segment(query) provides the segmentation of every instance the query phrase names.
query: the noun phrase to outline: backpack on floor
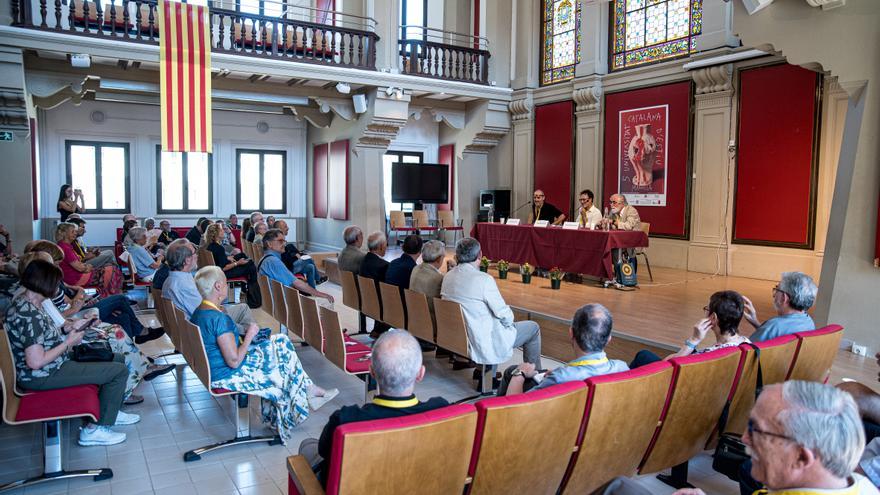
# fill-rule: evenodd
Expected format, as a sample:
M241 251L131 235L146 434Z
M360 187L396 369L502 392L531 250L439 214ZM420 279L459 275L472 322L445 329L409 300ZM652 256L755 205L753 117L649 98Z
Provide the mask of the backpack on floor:
M622 255L616 262L614 268L616 281L621 285L631 287L638 286L637 273L637 264L635 257L624 258Z

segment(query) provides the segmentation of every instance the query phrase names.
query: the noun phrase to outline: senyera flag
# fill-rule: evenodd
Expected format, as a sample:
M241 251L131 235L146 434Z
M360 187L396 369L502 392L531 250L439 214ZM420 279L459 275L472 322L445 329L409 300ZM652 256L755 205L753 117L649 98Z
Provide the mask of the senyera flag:
M209 7L164 0L159 0L161 132L162 150L174 152L212 152L210 40Z

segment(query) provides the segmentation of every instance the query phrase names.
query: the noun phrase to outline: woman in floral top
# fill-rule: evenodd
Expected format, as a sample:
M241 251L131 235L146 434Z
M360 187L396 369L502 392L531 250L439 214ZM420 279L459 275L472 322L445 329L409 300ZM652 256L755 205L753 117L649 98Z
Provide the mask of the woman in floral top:
M77 362L69 359L68 351L82 341L87 321L65 323L61 329L56 328L51 318L43 309L43 302L54 294L62 277L62 271L49 261L38 259L31 262L24 271L21 281L24 290L16 296L6 314L6 327L15 362L17 385L23 389L36 391L65 388L77 385L93 384L98 386L100 411L95 423L90 423L80 430L79 445L110 445L124 442L126 435L109 429L112 425L133 424L140 420L139 416L119 411L125 391L128 372L122 355L114 355L114 362Z

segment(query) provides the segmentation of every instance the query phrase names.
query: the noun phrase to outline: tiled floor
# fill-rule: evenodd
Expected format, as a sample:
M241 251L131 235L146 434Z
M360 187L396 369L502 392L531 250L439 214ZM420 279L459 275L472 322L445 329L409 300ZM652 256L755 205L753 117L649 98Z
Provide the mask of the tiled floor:
M140 414L143 420L137 425L114 428L129 434L126 443L109 447L79 447L76 443L79 420L64 422L64 445L68 469L110 467L114 473L113 479L97 482L84 478L69 481L59 480L7 493L14 494L50 494L73 493L80 495L105 494L173 494L247 495L287 493L286 457L296 453L301 439L319 435L329 415L343 405L363 402L364 387L361 381L340 371L312 348L297 346L297 352L306 370L316 383L326 388L339 388L340 395L315 413L299 427L293 440L287 445L270 446L263 444L241 445L206 454L199 461L184 463L182 454L193 448L228 439L234 436L232 418L235 413L231 399L212 397L178 355L167 359L180 364L175 371L139 387L137 392L145 397L144 403L124 409ZM42 464L40 426L11 427L3 424L0 428L0 484L40 473ZM417 388L417 395L422 399L440 395L451 401L474 395L470 378L471 370L452 371L447 362L425 353L426 378ZM711 470L711 459L703 454L691 462L690 481L710 494L738 494L737 485ZM653 494L668 494L674 491L651 476L638 478ZM164 338L143 346L144 352L155 355L171 348L170 342ZM337 302L334 308L340 312L343 325L351 329L355 322L355 313ZM321 288L341 297L339 287L329 283ZM262 311L256 311L257 318L268 327L271 320ZM251 407L252 424L259 425L258 409ZM545 366L554 367L558 364L547 359ZM153 315L145 314L142 319L148 321ZM516 353L512 362L522 358Z

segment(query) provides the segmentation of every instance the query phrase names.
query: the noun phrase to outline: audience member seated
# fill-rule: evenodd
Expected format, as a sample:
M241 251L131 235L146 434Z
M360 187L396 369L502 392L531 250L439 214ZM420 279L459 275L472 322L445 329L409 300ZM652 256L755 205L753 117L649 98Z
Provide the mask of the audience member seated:
M81 428L78 441L80 445L113 445L125 441L127 435L110 430L111 426L138 423L140 416L120 411L126 388L128 373L122 354L115 354L112 362L78 362L70 359L68 351L83 340L87 321L65 322L64 327L66 335L56 327L43 309L43 302L54 295L62 278L61 270L48 261L35 260L28 265L21 278L22 291L16 296L6 313L5 326L10 342L16 369L18 386L27 391L48 390L86 384L99 386L100 419Z
M204 217L200 217L197 221L195 225L189 230L185 236L185 238L191 242L194 246L200 246L202 241L202 236L204 232L202 229L203 222L204 222L208 219Z
M481 255L481 247L476 239L465 237L457 243L455 256L457 265L444 276L441 291L442 298L456 302L461 305L466 325L472 361L482 364L500 364L509 360L515 347L522 347L524 362L533 364L536 369L541 369L541 337L539 325L533 321L513 322L513 313L502 297L492 276L478 270L477 265Z
M561 225L567 216L555 206L545 201L545 193L539 189L534 191L532 207L528 220L528 224L533 224L537 221L541 220L545 220L554 225Z
M157 270L161 265L165 256L160 254L155 260L146 247L147 243L147 230L143 227L135 227L129 231L129 236L133 242L128 249L133 264L135 265L137 273L137 278L146 282L151 282Z
M266 223L261 221L256 223L253 228L255 234L253 238L252 242L256 244L261 244L263 236L269 229Z
M84 198L81 189L74 189L70 184L63 184L60 189L57 205L57 211L60 213L60 222L66 222L70 215L76 213L85 213Z
M422 263L415 267L412 271L410 276L409 287L413 291L425 294L427 297L428 305L433 316L434 308L434 303L433 298L441 296L441 287L443 279L443 274L440 270L445 256L445 246L443 242L436 240L432 240L424 243L421 251Z
M236 214L230 214L226 223L226 225L232 229L239 229L241 228L238 223L238 219Z
M294 274L301 274L305 276L308 284L313 288L327 280L327 278L319 276L317 267L311 257L306 257L297 248L294 242L287 242L282 257L282 261L287 268ZM290 231L286 221L282 220L277 220L274 228L280 230L285 239Z
M60 265L64 275L64 282L69 285L95 287L102 297L121 293L123 278L121 271L114 265L108 265L100 268L81 262L73 245L77 235L77 228L75 224L63 222L56 227L55 240L65 255Z
M126 250L133 242L129 235L130 230L138 226L138 221L135 219L124 220L123 224L121 236L121 243ZM126 215L127 218L130 215Z
M738 326L743 316L744 298L738 293L734 291L721 291L713 293L710 299L708 305L703 308L706 316L695 324L692 336L685 341L679 351L664 358L661 358L653 352L646 350L639 351L629 367L636 368L652 362L695 354L700 354L728 347L738 346L750 342L749 338L738 333ZM698 350L699 344L704 340L710 329L714 332L715 344Z
M358 226L352 225L345 228L343 235L343 239L346 245L338 256L338 265L339 269L351 272L358 274L363 260L366 254L361 248L364 240L363 232Z
M811 277L801 272L784 272L779 283L772 289L773 295L773 305L777 315L767 320L763 324L759 323L754 305L748 298L744 298L745 302L745 318L756 330L751 336L751 340L758 342L797 332L813 330L817 327L807 311L814 303L817 292L817 287Z
M626 197L622 194L613 194L610 198L611 209L610 212L610 218L606 220L610 228L618 230L627 230L629 231L641 229L641 224L640 217L636 208L628 204Z
M364 256L358 273L362 276L373 279L375 282L377 293L379 292L378 282L384 281L389 263L383 258L387 250L387 239L384 233L378 231L368 235L367 244L369 252ZM375 321L370 336L375 339L391 327L386 323L381 321Z
M330 295L313 288L306 283L299 280L285 267L281 257L286 241L281 231L277 229L271 229L263 236L263 245L265 254L263 258L259 263L259 273L279 282L285 286L291 287L311 296L327 299L331 304L335 299Z
M169 274L162 290L163 297L173 302L189 318L201 302L202 299L195 284L192 271L196 268L198 260L196 248L185 239L179 239L169 246L166 257L166 264L169 268ZM240 304L227 304L221 307L233 320L238 327L240 332L244 332L249 325L256 322L247 304Z
M310 405L315 410L339 393L337 389L325 390L314 384L303 369L292 343L285 334L275 334L259 342L253 342L260 328L254 323L250 324L242 336L235 322L219 308L227 293L227 281L220 267L211 266L200 269L195 276L195 283L203 300L189 319L200 328L211 373L211 387L243 392L262 397L262 416L265 423L275 428L285 443L290 440L294 428L308 418Z
M250 223L246 232L245 237L248 241L252 242L256 234L254 228L256 224L263 221L263 214L260 212L252 212L249 217Z
M448 405L447 401L440 397L434 397L424 402L420 402L414 393L415 385L424 378L425 368L422 364L422 355L418 342L408 332L401 330L392 330L381 335L373 346L370 372L376 381L379 393L369 404L345 406L334 412L330 417L321 434L320 439L308 438L301 443L299 453L306 456L322 483L326 483L328 464L326 460L332 459L333 434L336 428L348 423L398 417L430 411Z
M275 216L271 215L267 216L266 219L265 223L266 223L268 228L279 228L274 224L276 224L276 220Z
M224 249L227 255L235 256L242 252L236 247L235 239L231 230L222 219L214 222L222 228L223 234L220 242Z
M156 221L153 217L149 217L144 220L144 224L143 226L146 231L147 239L147 245L150 252L155 255L161 252L168 244L161 243L159 239L163 231L157 227Z
M4 225L0 224L0 235L4 239L0 243L0 274L16 275L18 270L16 257L11 242L11 235Z
M602 220L602 212L594 205L594 193L589 189L585 189L579 193L579 200L580 206L578 209L577 219L576 220L580 228L592 228L600 224Z
M423 242L420 236L416 235L407 235L402 246L403 254L389 263L386 273L384 281L389 284L404 288L409 288L411 275L413 270L417 265L417 261L420 255Z
M241 236L242 240L247 240L247 233L251 230L252 226L252 224L249 216L243 220L241 228Z
M78 255L81 261L97 268L109 265L117 265L116 256L112 250L102 250L98 248L88 248L84 243L84 236L86 232L86 221L81 218L68 218L68 222L77 226L77 238L72 244Z
M213 256L214 264L222 269L228 278L245 277L247 282L247 304L252 308L257 308L261 306L262 300L257 279L256 265L241 252L233 257L228 257L220 242L223 236L223 227L213 222L207 228L205 236L205 247Z
M578 309L573 317L569 333L571 344L577 358L547 373L542 378L532 363L526 363L509 367L505 372L497 395L512 395L548 387L562 383L585 380L591 377L630 370L625 362L618 360L609 360L605 353L604 349L610 340L613 323L611 314L602 304L589 304Z
M160 220L159 227L161 231L159 235L158 242L164 244L166 247L171 244L171 242L180 238L179 234L171 228L170 221L166 220Z

